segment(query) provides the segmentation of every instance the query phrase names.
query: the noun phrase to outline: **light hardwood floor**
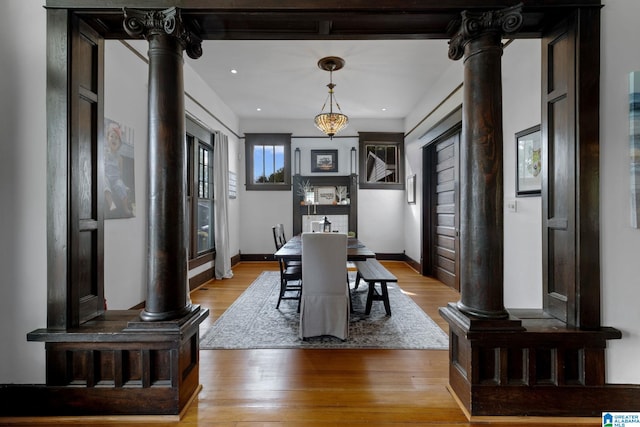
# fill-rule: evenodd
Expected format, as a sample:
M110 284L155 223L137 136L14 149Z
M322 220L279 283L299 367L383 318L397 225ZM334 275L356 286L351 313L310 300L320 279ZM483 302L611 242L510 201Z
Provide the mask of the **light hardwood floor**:
M201 350L200 355L200 380L203 388L178 422L167 418L59 419L56 424L90 425L94 427L114 424L135 427L155 425L198 426L318 426L336 425L347 426L397 425L454 426L493 425L511 426L526 425L563 426L594 425L595 419L483 419L470 423L448 390L448 352L440 350L301 350L264 349L260 350ZM203 324L201 330L212 324L263 270L278 270L275 262L245 262L233 267L234 278L209 282L191 294L192 302L210 309L210 316ZM438 281L423 277L403 262L382 262L399 278L399 284L446 333L449 327L438 314L438 308L458 299L458 294Z

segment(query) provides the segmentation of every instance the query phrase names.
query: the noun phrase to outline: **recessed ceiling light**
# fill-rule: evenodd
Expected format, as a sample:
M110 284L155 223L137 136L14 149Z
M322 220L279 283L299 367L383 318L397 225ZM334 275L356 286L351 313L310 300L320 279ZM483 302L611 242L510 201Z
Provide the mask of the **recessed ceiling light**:
M256 111L259 111L257 112L261 111L261 109L259 106L257 109L256 107Z
M239 72L235 69L231 69L230 71L232 74L236 74Z
M380 111L384 111L383 112L388 110L386 109L388 108L384 107L380 109L382 110Z

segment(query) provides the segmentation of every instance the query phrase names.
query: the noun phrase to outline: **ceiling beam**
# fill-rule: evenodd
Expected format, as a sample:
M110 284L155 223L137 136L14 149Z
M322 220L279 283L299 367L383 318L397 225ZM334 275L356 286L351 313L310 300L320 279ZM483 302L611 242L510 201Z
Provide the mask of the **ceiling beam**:
M322 40L397 39L447 39L451 37L449 29L452 23L460 18L460 12L464 10L476 10L498 9L522 3L524 21L521 29L513 38L526 38L537 37L576 7L601 7L601 0L513 0L489 1L467 0L377 0L373 2L368 0L219 0L213 2L209 0L107 0L98 3L93 0L47 0L46 8L68 9L83 19L104 37L108 39L131 39L122 28L123 8L162 9L175 6L179 8L184 22L191 27L203 40Z

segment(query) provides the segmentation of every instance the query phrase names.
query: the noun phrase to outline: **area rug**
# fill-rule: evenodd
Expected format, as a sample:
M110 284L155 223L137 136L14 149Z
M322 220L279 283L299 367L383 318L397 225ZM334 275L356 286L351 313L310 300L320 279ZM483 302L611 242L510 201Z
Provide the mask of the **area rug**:
M200 349L211 349L314 348L411 349L448 349L448 337L440 327L409 297L394 283L388 284L389 297L392 315L387 317L382 301L374 301L370 315L364 315L368 284L362 280L358 289L354 289L355 272L349 272L353 308L349 328L349 338L345 341L329 336L310 338L304 341L298 338L299 318L296 300L281 300L280 308L276 310L279 288L279 271L263 271L255 281L223 314L209 329L201 333Z

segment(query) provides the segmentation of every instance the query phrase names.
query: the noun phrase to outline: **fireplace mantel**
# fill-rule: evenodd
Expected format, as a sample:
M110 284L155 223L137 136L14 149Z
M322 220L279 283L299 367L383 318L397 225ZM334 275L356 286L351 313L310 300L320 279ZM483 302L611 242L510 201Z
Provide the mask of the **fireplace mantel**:
M293 178L293 235L298 234L307 230L303 230L303 215L329 216L336 215L348 215L348 231L357 234L357 175L352 174L350 175L342 175L324 176L312 175L308 176L296 175ZM313 188L322 187L329 187L346 186L348 190L348 203L340 204L336 198L335 204L305 204L305 197L299 192L301 183L308 181Z

